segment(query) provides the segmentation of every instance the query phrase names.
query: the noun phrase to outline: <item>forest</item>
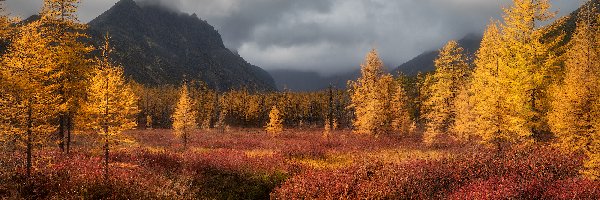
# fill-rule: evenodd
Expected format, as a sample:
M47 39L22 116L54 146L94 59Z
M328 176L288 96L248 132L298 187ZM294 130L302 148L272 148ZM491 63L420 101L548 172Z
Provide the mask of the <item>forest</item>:
M435 71L411 76L387 72L376 48L367 53L361 65L361 77L348 83L348 88L331 87L319 92L263 91L252 88L218 91L199 80L187 80L178 85L147 86L124 76L123 66L115 61L110 32L105 33L103 45L92 45L86 32L87 26L78 21L78 0L44 0L39 19L27 21L12 17L3 4L0 19L0 198L5 199L600 199L600 11L600 1L588 1L579 10L573 33L557 32L553 25L543 25L555 15L548 0L513 0L500 19L491 19L484 33L480 48L471 58L456 41L448 41L435 61Z

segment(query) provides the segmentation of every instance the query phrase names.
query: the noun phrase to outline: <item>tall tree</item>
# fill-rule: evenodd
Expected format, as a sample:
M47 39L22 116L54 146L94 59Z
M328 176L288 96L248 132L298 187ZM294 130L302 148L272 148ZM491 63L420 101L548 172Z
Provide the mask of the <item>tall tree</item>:
M110 57L112 50L109 43L110 38L107 33L105 38L105 42L101 50L102 53L97 62L98 66L94 70L90 85L87 91L87 98L82 107L79 120L82 127L96 131L101 137L100 138L104 144L104 174L106 181L109 176L109 149L111 144L123 139L122 132L136 127L136 116L139 111L137 105L138 99L129 84L127 84L123 76L123 71L122 67L111 62Z
M468 59L464 53L464 49L458 45L457 41L451 41L443 48L442 48L438 57L435 61L436 70L432 78L432 83L428 90L430 96L424 104L427 108L427 112L425 116L427 121L426 130L424 136L424 142L429 145L437 144L441 138L450 136L448 134L455 121L456 113L455 100L462 87L466 85L470 70Z
M465 120L466 123L472 122L472 133L468 132L463 132L463 138L468 138L474 136L481 138L485 144L494 145L500 149L502 145L509 141L514 141L519 135L510 135L515 133L508 130L508 111L509 109L504 101L507 97L506 93L500 79L505 77L503 70L505 70L506 66L501 49L502 43L498 22L492 21L485 31L481 46L476 55L475 63L476 67L473 73L473 78L471 86L472 94L470 101L473 102L473 109L471 113L466 113L477 116L472 120Z
M92 47L81 42L83 38L88 38L85 32L88 26L79 22L76 13L78 8L79 0L44 0L44 4L41 13L42 33L49 41L46 46L52 54L49 55L57 69L53 71L54 77L53 81L58 85L54 92L61 96L61 104L59 118L59 147L68 152L70 148L71 131L73 128L73 118L77 111L83 96L85 96L85 89L88 82L87 78L91 73L92 59L89 59L89 55L92 50Z
M598 15L592 9L596 6L589 5L583 8L578 20L576 32L571 41L570 48L567 53L566 68L564 83L555 90L554 100L552 104L552 111L549 115L549 118L552 130L558 138L560 146L569 151L577 151L586 153L590 159L586 162L587 174L595 178L600 178L600 106L600 55L600 27L597 19Z
M542 43L542 32L538 24L553 17L554 13L549 12L550 5L548 0L513 0L513 6L504 10L504 22L501 26L502 32L502 45L497 48L501 50L502 60L499 80L504 92L507 109L506 116L507 135L515 135L509 140L516 141L528 140L547 131L546 113L549 106L546 90L552 81L553 71L555 71L553 58L548 50L551 45Z
M392 76L384 71L384 66L375 49L372 49L367 55L364 62L361 66L361 77L356 81L349 81L349 92L351 96L351 103L350 108L354 109L356 118L353 123L356 133L367 134L378 134L390 131L392 127L391 110L391 99L394 89Z
M12 41L7 54L3 56L2 65L1 76L4 81L3 89L7 92L1 96L3 105L3 112L12 112L10 113L3 113L4 121L9 121L10 130L4 134L15 134L11 137L17 141L26 145L26 159L27 175L31 175L32 163L32 153L34 146L44 143L49 138L49 134L56 130L56 127L51 124L52 120L56 115L55 111L58 106L56 99L60 98L60 96L51 92L56 86L50 81L55 77L50 73L55 70L56 65L52 65L48 60L49 50L45 48L49 41L45 38L40 30L41 25L39 21L35 21L20 27L14 41Z
M187 84L183 84L182 88L181 88L179 100L176 106L175 111L172 116L174 133L183 140L184 148L187 148L188 137L191 131L194 131L197 127L196 119L197 117L197 112L198 111L194 110L195 105L194 101L190 98L188 89Z
M408 97L402 84L398 83L395 87L396 89L391 100L392 122L392 129L399 132L405 135L409 133L413 128L414 124L410 117L408 101Z

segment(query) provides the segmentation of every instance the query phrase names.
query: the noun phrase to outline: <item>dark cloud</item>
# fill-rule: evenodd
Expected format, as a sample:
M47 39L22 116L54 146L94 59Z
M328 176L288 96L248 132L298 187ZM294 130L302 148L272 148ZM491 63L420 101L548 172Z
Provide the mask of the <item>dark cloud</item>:
M510 5L511 0L290 0L135 0L142 5L157 5L189 13L195 13L218 29L228 47L235 49L250 62L267 69L290 68L305 70L314 70L324 73L329 73L357 68L365 53L371 48L378 48L388 68L394 67L424 51L436 49L451 39L458 39L469 33L481 33L491 18L500 19L502 8ZM81 21L87 22L115 4L119 0L83 0L79 12ZM27 16L38 12L43 0L7 0L8 7L16 15ZM559 16L569 13L581 5L586 0L550 0L554 5L552 10L560 10Z

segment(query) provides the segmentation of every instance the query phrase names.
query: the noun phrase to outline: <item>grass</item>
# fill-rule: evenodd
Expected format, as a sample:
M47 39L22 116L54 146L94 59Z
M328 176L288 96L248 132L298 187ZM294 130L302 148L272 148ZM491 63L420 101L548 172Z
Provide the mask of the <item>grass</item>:
M34 176L30 178L23 177L24 157L21 149L13 153L6 151L0 152L0 198L82 199L173 199L263 199L275 197L288 198L310 197L310 193L318 195L313 197L346 198L381 197L373 194L386 194L385 198L420 197L426 198L445 197L465 197L464 194L480 194L474 191L497 189L486 185L514 180L514 176L492 171L482 173L471 171L472 166L484 166L492 163L530 172L521 167L521 163L508 160L497 160L483 147L454 146L432 149L421 145L418 138L405 138L393 136L373 137L353 134L349 131L336 131L331 138L322 138L322 130L287 130L275 138L259 129L238 129L223 133L216 131L198 131L190 134L188 148L184 149L179 139L174 137L170 130L135 130L124 133L129 141L116 144L111 149L111 179L107 182L102 179L101 146L94 134L79 134L74 137L74 149L70 155L61 154L53 145L36 150L34 158L35 164ZM526 156L521 159L543 167L541 171L559 178L545 180L549 184L568 183L574 191L582 186L592 188L597 182L576 175L581 163L573 161L568 170L559 167L559 172L543 170L564 164L559 155L543 154L548 160L537 161L535 156ZM435 185L430 176L449 183L430 188L431 194L414 193L410 188L397 188L398 185L417 185L422 184ZM352 183L351 177L355 177L362 186L358 187L349 185L340 189L338 184ZM578 194L597 195L593 191L584 190L572 192ZM487 158L485 165L476 159L470 159L469 156ZM394 191L405 191L404 196L393 196ZM559 197L564 191L552 189ZM373 176L383 178L388 181L374 180ZM455 176L466 181L455 181ZM366 192L359 188L372 188ZM371 193L380 190L388 193ZM346 193L353 188L356 193ZM527 179L537 176L521 176ZM317 192L326 189L329 193ZM461 191L454 194L448 191ZM511 179L497 178L506 176Z

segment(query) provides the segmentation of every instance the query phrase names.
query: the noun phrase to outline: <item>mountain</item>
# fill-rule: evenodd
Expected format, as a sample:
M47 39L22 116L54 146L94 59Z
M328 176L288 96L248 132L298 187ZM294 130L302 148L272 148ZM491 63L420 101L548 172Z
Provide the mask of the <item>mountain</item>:
M560 55L566 51L565 46L569 43L576 28L576 24L579 14L585 6L583 6L568 15L567 15L544 27L544 32L543 41L554 41L559 37L564 36L554 48L553 46L553 51L556 51ZM434 61L437 58L439 51L429 51L421 54L409 61L399 66L395 71L400 71L407 75L415 75L419 72L429 72L435 70ZM457 42L465 49L473 59L474 55L479 48L482 38L480 35L470 34ZM600 12L600 0L592 0L585 3L594 5L596 13Z
M224 46L221 36L216 29L205 21L198 18L195 14L191 15L176 12L159 6L147 5L142 6L131 0L121 0L108 10L89 23L89 33L94 43L101 44L106 33L110 33L112 46L115 50L113 58L124 66L125 75L145 85L181 84L185 80L202 80L212 88L222 91L245 87L255 90L271 91L276 89L274 81L266 71L247 62L241 57Z
M434 61L437 57L439 53L439 50L425 52L419 55L403 64L398 67L395 71L399 71L407 75L412 76L416 75L420 72L429 72L435 70ZM479 48L483 36L476 34L469 34L464 37L457 42L464 48L466 52L470 57L474 57L474 55Z

